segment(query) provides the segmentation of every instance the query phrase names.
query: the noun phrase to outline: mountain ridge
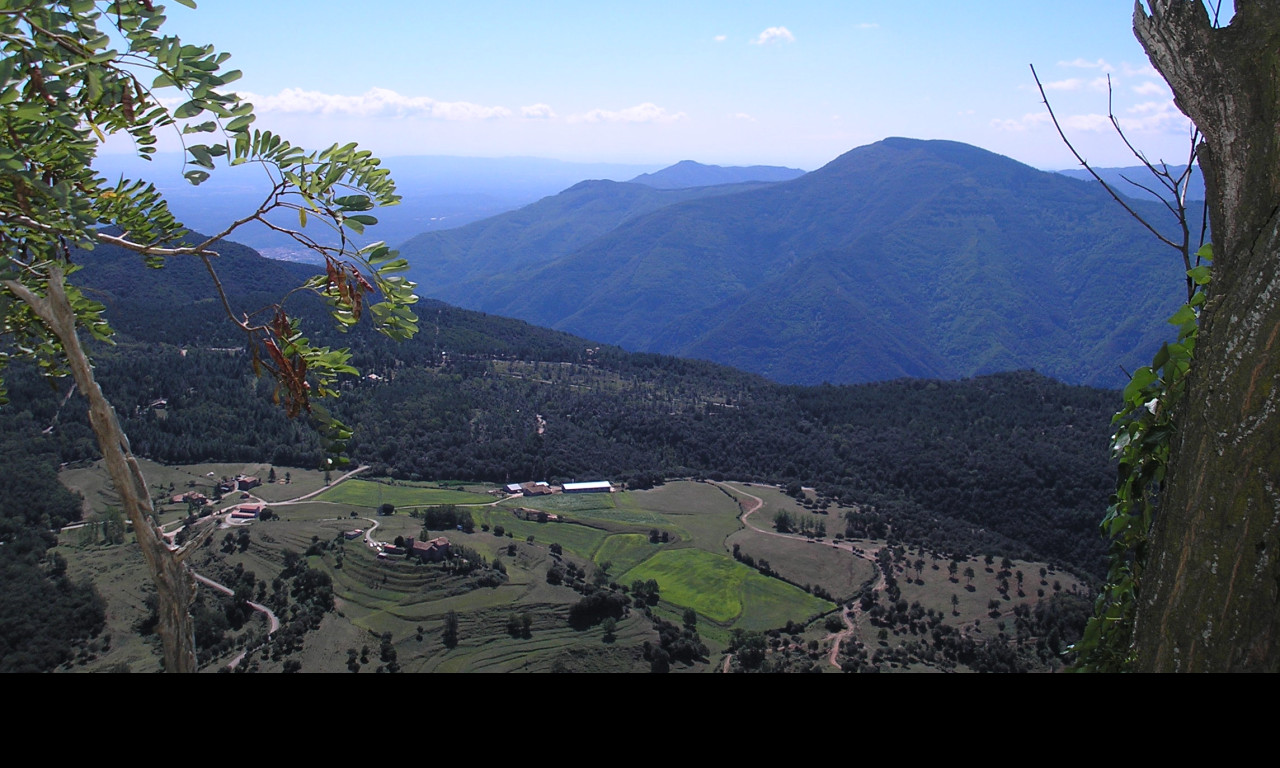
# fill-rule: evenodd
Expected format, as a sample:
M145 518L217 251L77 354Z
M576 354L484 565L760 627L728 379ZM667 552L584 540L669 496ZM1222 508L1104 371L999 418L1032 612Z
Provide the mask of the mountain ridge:
M1119 386L1125 368L1137 367L1168 334L1163 321L1176 307L1181 287L1181 270L1103 190L958 142L893 138L852 150L802 177L761 187L681 201L628 218L564 256L438 287L426 280L423 291L460 306L515 317L634 350L703 357L791 383L875 381L905 374L954 379L999 370L1031 367L1070 382ZM827 283L839 301L830 307L806 282ZM802 306L818 314L807 334L798 319ZM1138 201L1134 204L1157 220L1163 208ZM848 334L838 351L820 335ZM877 330L871 337L856 332L867 322ZM905 362L897 363L881 354L887 347ZM1133 336L1116 336L1114 328L1131 328ZM758 359L773 356L778 363L758 366ZM490 254L492 264L501 264L501 252Z
M664 189L706 186L747 182L771 182L788 181L805 174L803 170L778 166L727 166L707 165L691 160L684 160L658 171L639 175L628 182Z

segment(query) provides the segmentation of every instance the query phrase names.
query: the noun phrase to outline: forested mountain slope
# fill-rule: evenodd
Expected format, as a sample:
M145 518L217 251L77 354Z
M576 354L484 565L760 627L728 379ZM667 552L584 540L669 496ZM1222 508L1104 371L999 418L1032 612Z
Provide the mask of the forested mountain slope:
M1030 367L1066 381L1116 386L1170 333L1163 319L1175 308L1182 290L1181 263L1095 185L1043 172L986 151L954 142L890 139L854 150L798 179L731 194L670 204L644 215L630 216L586 243L561 242L575 251L538 265L521 247L485 253L487 277L453 284L425 282L423 292L466 307L517 317L631 349L705 358L794 383L877 381L904 375L952 378ZM1169 215L1157 204L1134 203L1158 222ZM527 232L545 222L527 208ZM557 227L577 227L561 209ZM504 239L519 243L522 230L511 230Z
M410 479L560 480L608 478L641 487L675 476L724 477L817 487L824 496L860 505L857 527L948 553L999 552L1068 564L1082 572L1097 572L1103 548L1095 526L1113 482L1105 442L1116 393L1062 384L1029 371L951 382L908 380L857 386L788 387L720 365L621 350L523 323L428 302L420 307L422 333L401 345L363 331L341 336L317 321L315 307L297 306L315 340L351 347L365 378L348 380L332 409L355 428L350 458L373 465L375 473ZM145 271L140 260L102 249L76 257L87 266L76 278L109 306L108 319L123 330L119 347L97 350L97 373L138 454L165 462L265 461L284 466L316 466L322 455L315 436L303 422L290 422L271 404L268 383L254 378L245 350L232 351L215 313L190 310L210 289L182 271L177 258L163 271ZM96 454L78 395L67 401L31 374L14 369L9 377L13 405L0 414L3 440L26 441L32 429L47 430L63 462ZM281 286L280 266L224 245L227 262L246 272L227 283L233 307ZM159 280L140 293L141 280Z
M410 275L430 295L444 295L455 285L468 282L481 286L490 280L508 285L511 273L524 268L540 266L575 251L630 220L672 204L700 198L731 194L762 186L761 182L690 188L655 188L641 183L585 180L554 196L547 197L532 205L458 228L424 233L400 245L401 254L412 263ZM531 290L559 291L559 286L531 286Z

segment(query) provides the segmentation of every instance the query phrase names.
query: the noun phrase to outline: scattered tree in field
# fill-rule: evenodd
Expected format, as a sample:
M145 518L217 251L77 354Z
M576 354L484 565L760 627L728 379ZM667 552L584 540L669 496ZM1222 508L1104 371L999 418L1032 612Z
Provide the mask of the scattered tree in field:
M459 641L459 619L456 611L450 610L445 617L442 638L444 646L450 649L455 648Z

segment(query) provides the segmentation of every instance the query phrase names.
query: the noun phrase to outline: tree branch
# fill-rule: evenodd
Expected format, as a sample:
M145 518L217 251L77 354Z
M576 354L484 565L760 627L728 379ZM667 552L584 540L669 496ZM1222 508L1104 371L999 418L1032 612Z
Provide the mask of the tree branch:
M1065 134L1046 96L1043 86L1032 64L1031 71L1042 97L1042 101L1049 113L1054 126L1062 140L1078 161L1103 187L1112 197L1119 204L1158 239L1172 248L1178 249L1181 247L1164 236L1129 206L1127 202L1105 181L1079 153Z

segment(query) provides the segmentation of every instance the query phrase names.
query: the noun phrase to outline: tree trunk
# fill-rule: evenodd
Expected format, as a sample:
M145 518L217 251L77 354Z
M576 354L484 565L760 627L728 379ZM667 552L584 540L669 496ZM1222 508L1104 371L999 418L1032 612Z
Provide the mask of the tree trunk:
M5 281L5 285L28 305L61 343L75 382L89 402L89 417L111 479L132 526L157 590L159 620L157 626L164 648L164 667L167 672L195 672L197 668L193 624L189 609L195 595L195 580L182 559L212 531L209 527L189 540L181 550L171 550L152 523L153 509L145 481L113 408L104 396L93 375L92 367L79 342L75 315L64 288L64 274L56 263L48 267L48 296L40 297L16 281Z
M1150 0L1150 15L1136 2L1133 27L1149 58L1171 86L1177 104L1204 135L1198 154L1206 182L1215 255L1209 298L1201 315L1199 335L1156 521L1150 537L1146 568L1140 588L1135 634L1136 665L1143 671L1280 671L1280 0L1236 0L1236 14L1229 26L1215 28L1201 0Z

